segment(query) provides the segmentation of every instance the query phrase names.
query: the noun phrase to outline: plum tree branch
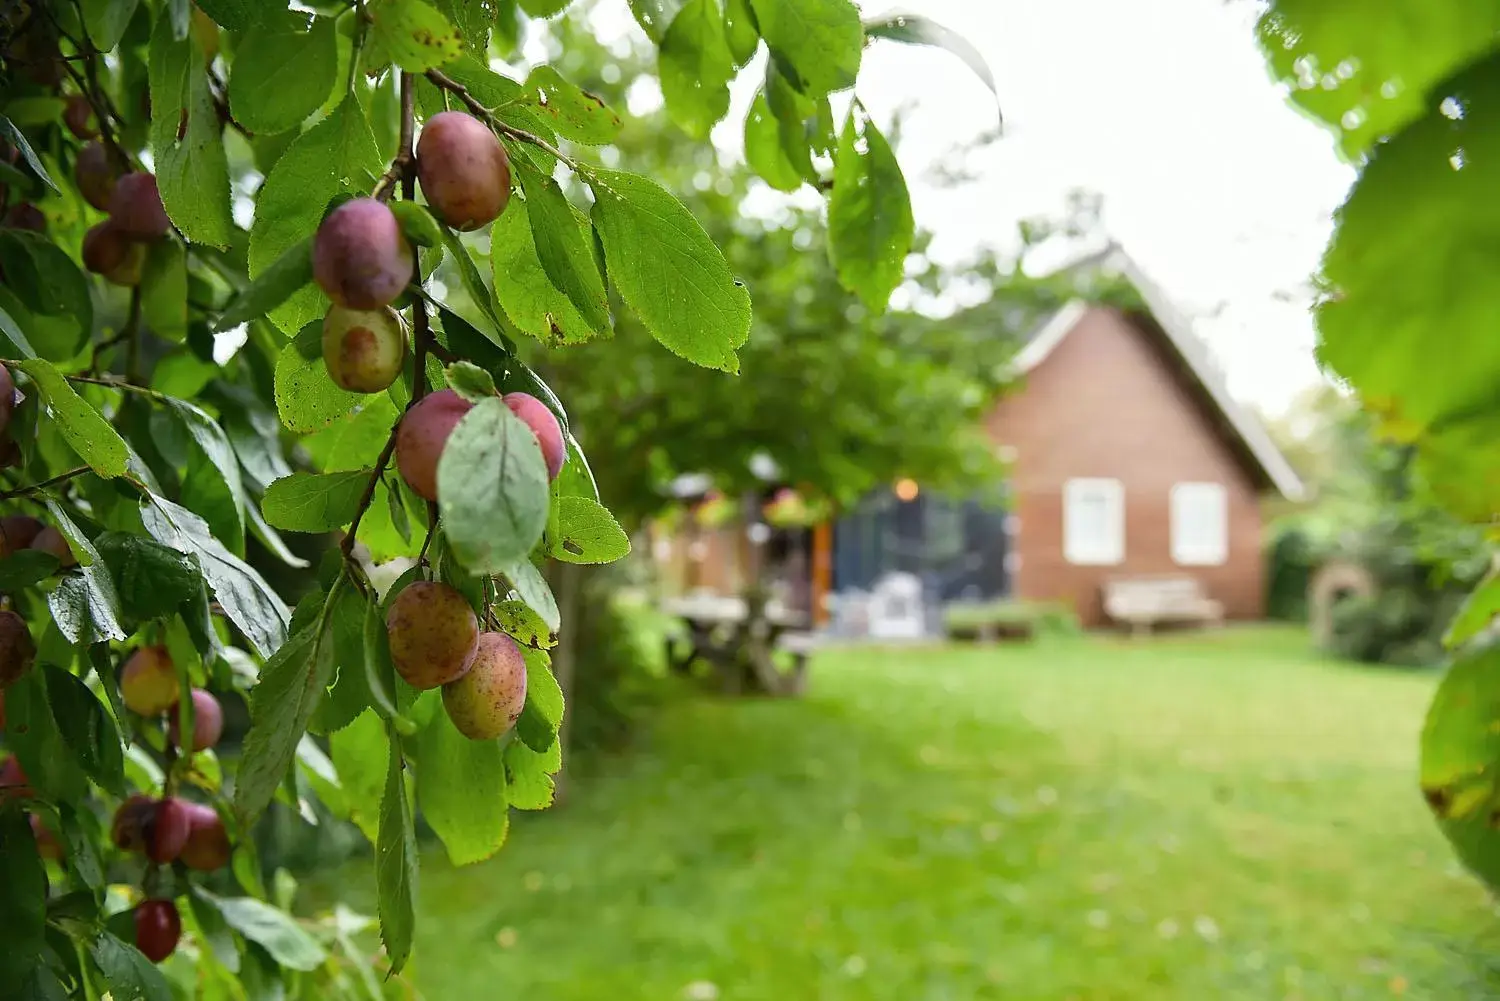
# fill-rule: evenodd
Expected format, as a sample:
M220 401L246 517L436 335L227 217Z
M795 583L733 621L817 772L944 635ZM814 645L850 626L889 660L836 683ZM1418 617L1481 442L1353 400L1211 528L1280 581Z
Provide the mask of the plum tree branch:
M0 501L13 499L31 494L66 481L91 471L91 467L86 465L77 467L34 484L5 491L0 493Z
M452 93L460 99L471 112L482 119L495 131L516 140L534 145L555 157L576 172L580 171L580 166L551 143L534 134L510 125L496 118L493 112L470 93L467 87L435 69L426 71L426 77L442 90Z

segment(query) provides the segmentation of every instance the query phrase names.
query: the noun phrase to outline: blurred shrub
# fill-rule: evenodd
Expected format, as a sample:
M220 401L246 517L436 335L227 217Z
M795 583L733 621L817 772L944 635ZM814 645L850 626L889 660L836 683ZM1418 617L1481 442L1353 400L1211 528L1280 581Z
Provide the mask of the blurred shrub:
M1037 635L1072 635L1080 631L1078 619L1072 609L1064 604L1002 600L981 602L952 602L943 607L944 630L951 639L1027 639Z

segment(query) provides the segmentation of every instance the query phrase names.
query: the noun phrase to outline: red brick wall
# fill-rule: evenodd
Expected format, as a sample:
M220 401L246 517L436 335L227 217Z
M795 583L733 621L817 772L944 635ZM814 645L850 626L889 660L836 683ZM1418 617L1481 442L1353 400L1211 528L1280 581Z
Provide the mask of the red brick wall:
M1000 402L986 423L996 440L1017 449L1012 480L1019 525L1014 551L1021 557L1015 576L1017 596L1034 600L1065 601L1073 605L1086 625L1102 625L1100 585L1113 576L1180 574L1196 577L1233 618L1259 618L1264 612L1264 572L1261 544L1262 520L1256 487L1229 445L1216 414L1205 407L1159 344L1118 311L1095 307L1027 377L1024 387ZM1123 485L1125 509L1125 559L1117 566L1073 566L1064 559L1062 500L1065 481L1084 477L1116 478ZM1227 488L1230 550L1224 566L1178 567L1170 551L1170 491L1175 482L1219 482Z

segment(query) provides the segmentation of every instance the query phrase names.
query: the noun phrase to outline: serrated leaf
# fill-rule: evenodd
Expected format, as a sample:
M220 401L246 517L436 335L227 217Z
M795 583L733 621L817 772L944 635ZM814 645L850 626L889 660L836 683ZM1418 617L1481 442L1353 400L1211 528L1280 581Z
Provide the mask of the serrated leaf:
M1467 598L1464 604L1448 627L1443 642L1450 648L1458 647L1491 628L1500 612L1500 576L1492 574L1482 581Z
M454 429L439 459L437 479L445 536L452 551L462 565L474 573L501 573L526 557L545 530L549 492L547 470L533 433L499 398L493 398L475 405Z
M459 31L469 51L485 52L488 47L491 30L501 13L502 5L494 0L435 0L435 4ZM513 8L510 13L514 15Z
M419 73L442 65L460 56L463 49L463 41L454 27L440 11L421 0L374 0L365 8L369 23L368 57L372 69L391 63L408 72Z
M167 981L159 969L135 947L108 931L104 931L89 945L89 954L109 989L113 1001L172 1001L173 995Z
M860 66L864 37L858 9L850 0L750 0L761 34L777 58L795 75L797 88L806 95L815 97L853 86Z
M293 431L310 432L327 427L354 408L363 397L338 387L328 374L322 353L322 321L309 322L283 349L277 361L274 379L274 392L278 414L283 424Z
M502 745L499 740L474 741L465 737L454 727L446 712L438 712L417 737L417 792L423 817L443 843L453 865L468 865L492 856L503 845L508 831L508 807Z
M613 562L627 556L631 550L630 539L606 507L585 496L562 496L559 503L560 535L553 546L552 555L561 561L578 564L600 564Z
M623 123L620 117L610 110L601 98L580 88L564 78L550 64L542 63L529 72L525 84L526 100L550 124L557 134L571 141L586 145L603 145L613 142L618 136Z
M312 236L290 247L246 287L236 294L214 325L215 332L223 332L270 313L312 282Z
M15 148L40 180L55 192L62 193L47 171L25 136L8 117L0 116L0 138Z
M54 802L78 803L88 794L87 777L63 741L51 710L47 685L47 671L32 669L5 690L6 732L7 749L15 755L27 777L29 783L41 796Z
M749 0L726 0L724 14L725 34L736 68L741 67L748 63L758 49L760 40L759 30L755 23Z
M564 696L550 668L550 657L545 652L523 646L521 650L526 663L527 673L527 688L526 701L516 728L517 736L529 747L539 753L546 753L556 741L564 713Z
M593 235L586 222L567 200L556 180L522 161L517 164L516 173L526 197L527 215L538 260L553 286L564 294L593 332L602 333L609 329L608 302L594 249Z
M234 935L222 912L209 901L196 887L188 895L189 908L200 939L208 946L215 960L231 973L238 973L241 965L239 948Z
M905 11L883 13L879 18L864 22L864 33L871 38L880 38L910 44L934 46L947 50L963 61L996 97L998 110L998 89L992 72L987 62L976 46L962 35L925 16Z
M1421 783L1424 795L1462 861L1492 888L1500 886L1500 835L1490 819L1500 792L1500 734L1492 724L1500 710L1500 648L1492 646L1460 656L1445 675L1429 709L1421 737Z
M735 63L725 33L725 26L717 0L689 0L675 16L661 43L658 70L665 105L673 120L695 138L706 139L713 127L728 112L730 97L728 84L735 76Z
M461 360L446 366L445 373L449 387L471 403L477 403L497 395L493 378L487 371L472 363Z
M271 484L262 500L262 511L271 524L290 531L311 532L325 532L337 530L351 522L357 510L359 500L370 480L372 469L320 474L294 473Z
M257 278L290 249L313 236L329 203L340 193L368 194L384 167L371 129L359 101L346 98L323 120L297 138L278 159L257 194L255 218L251 230L248 261L250 277ZM328 300L316 286L308 283L268 313L277 326L289 333L327 312Z
M535 612L549 631L554 633L560 628L560 613L549 584L539 569L528 560L523 560L505 572L504 576L521 600Z
M570 5L573 0L519 0L519 7L530 16L536 18L548 18L560 13Z
M458 234L443 226L442 231L445 246L457 269L465 289L491 326L491 330L485 335L495 343L502 343L504 327L495 310L495 296L486 284Z
M14 306L7 302L7 310L16 317L22 307L32 315L27 323L28 335L40 355L60 361L71 359L85 343L93 325L93 311L88 282L77 265L61 247L39 234L13 229L0 229L0 263L7 280L0 290L14 296ZM48 320L47 329L41 329L40 320Z
M244 30L252 27L265 18L286 9L287 3L283 0L195 0L197 6L218 24L231 31Z
M504 756L508 798L511 806L522 810L542 810L551 806L554 798L555 784L553 777L561 768L561 741L553 741L546 752L536 752L517 739L506 746Z
M405 790L400 745L394 734L390 734L390 756L381 808L381 816L375 854L376 877L381 935L394 974L403 968L410 954L415 922L414 905L417 877L417 854L413 816Z
M253 897L221 897L198 886L194 892L219 911L227 923L247 939L261 946L282 966L292 970L311 971L320 967L328 955L323 947L289 914Z
M341 588L331 613L331 627L337 677L315 712L314 724L318 732L331 734L349 725L372 704L366 664L364 627L368 606L373 602L354 588Z
M222 129L200 50L191 38L175 39L169 18L158 18L150 44L151 144L159 193L172 223L192 242L227 248L234 230L231 212L229 168L222 135Z
M104 417L76 393L63 375L50 363L42 359L28 359L16 366L30 376L37 391L50 410L63 437L84 462L99 475L108 478L122 476L127 469L128 451L124 441Z
M120 606L114 583L93 544L81 531L61 504L48 497L46 503L53 522L68 542L78 561L78 567L63 576L48 597L48 605L58 629L71 643L78 644L125 638L126 634L120 623Z
M549 650L556 646L558 638L554 627L549 627L540 614L523 600L505 600L492 605L491 611L500 630L511 636L519 644L537 649Z
M118 796L125 796L123 751L119 735L114 722L99 699L79 677L54 665L46 665L48 699L60 738L84 772L100 786Z
M168 397L162 401L179 420L187 431L191 440L215 473L226 492L233 508L232 530L218 533L221 538L227 537L242 540L244 527L244 511L246 500L238 460L224 430L204 411L187 401Z
M90 811L67 804L58 804L58 810L60 839L64 847L69 870L85 885L93 889L102 888L105 884L103 865L100 859L98 844L103 840L98 821Z
M0 593L10 593L45 580L56 572L60 564L58 560L51 552L27 549L18 551L0 561Z
M585 342L593 337L595 332L564 293L558 290L543 268L535 247L527 202L514 199L492 228L490 261L496 297L502 309L516 327L546 343L572 344Z
M331 734L329 738L330 752L337 771L350 819L373 846L378 842L382 805L382 795L385 784L390 746L385 722L374 711L364 711L348 725Z
M409 241L418 246L425 247L441 246L443 242L442 229L426 207L412 201L400 200L390 204L391 210Z
M104 532L94 542L116 586L124 616L130 620L141 622L171 614L195 595L203 583L203 578L192 559L169 547L139 535L121 532Z
M118 45L138 5L139 0L81 0L81 8L85 27L91 42L101 52L108 52Z
M914 221L904 176L889 145L858 102L851 108L835 161L834 187L828 206L830 253L842 283L861 297L866 306L877 313L884 310L893 291L903 279L905 259L914 239Z
M746 116L744 138L746 162L763 180L777 190L791 192L798 190L804 183L804 174L787 154L784 136L787 126L773 112L763 90L757 93ZM798 135L794 140L805 148L805 141Z
M162 339L180 343L186 339L188 323L188 284L185 247L177 240L167 239L153 242L149 246L140 284L142 318L149 329Z
M322 618L292 635L263 666L259 681L250 694L251 725L246 735L235 791L235 807L243 822L248 823L257 818L270 802L295 757L296 748L331 677L333 665L333 644Z
M294 128L323 105L337 80L338 64L334 18L313 17L310 26L305 14L286 14L270 18L248 31L236 47L228 87L229 106L236 120L253 132L271 134Z
M609 273L624 298L655 338L670 350L694 363L730 372L738 372L736 349L748 339L751 316L749 293L734 278L721 253L687 209L655 181L628 173L600 170L589 175L596 196L592 217L604 246Z
M628 0L629 6L638 23L653 42L659 44L676 14L683 5L684 0Z
M37 357L37 352L23 332L17 322L6 309L0 306L0 331L11 343L20 355L27 358Z

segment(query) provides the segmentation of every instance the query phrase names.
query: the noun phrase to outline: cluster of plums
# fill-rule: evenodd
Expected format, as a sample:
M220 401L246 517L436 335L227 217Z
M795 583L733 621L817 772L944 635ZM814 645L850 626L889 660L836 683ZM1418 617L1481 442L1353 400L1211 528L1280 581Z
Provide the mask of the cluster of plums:
M85 234L82 247L82 259L86 268L116 285L133 286L140 282L147 244L164 238L171 230L171 224L163 205L154 175L143 172L131 172L115 179L104 150L98 143L90 143L80 151L76 166L78 187L92 206L108 211L108 219L90 228Z
M371 393L388 388L401 372L407 351L407 332L398 314L390 307L410 282L414 267L414 252L389 206L375 198L356 198L339 206L320 224L313 246L313 277L334 304L323 319L323 354L333 382L352 392ZM456 230L470 231L490 223L502 213L510 198L511 176L508 156L494 133L476 117L450 110L433 116L425 123L416 148L416 168L421 189L433 214Z

